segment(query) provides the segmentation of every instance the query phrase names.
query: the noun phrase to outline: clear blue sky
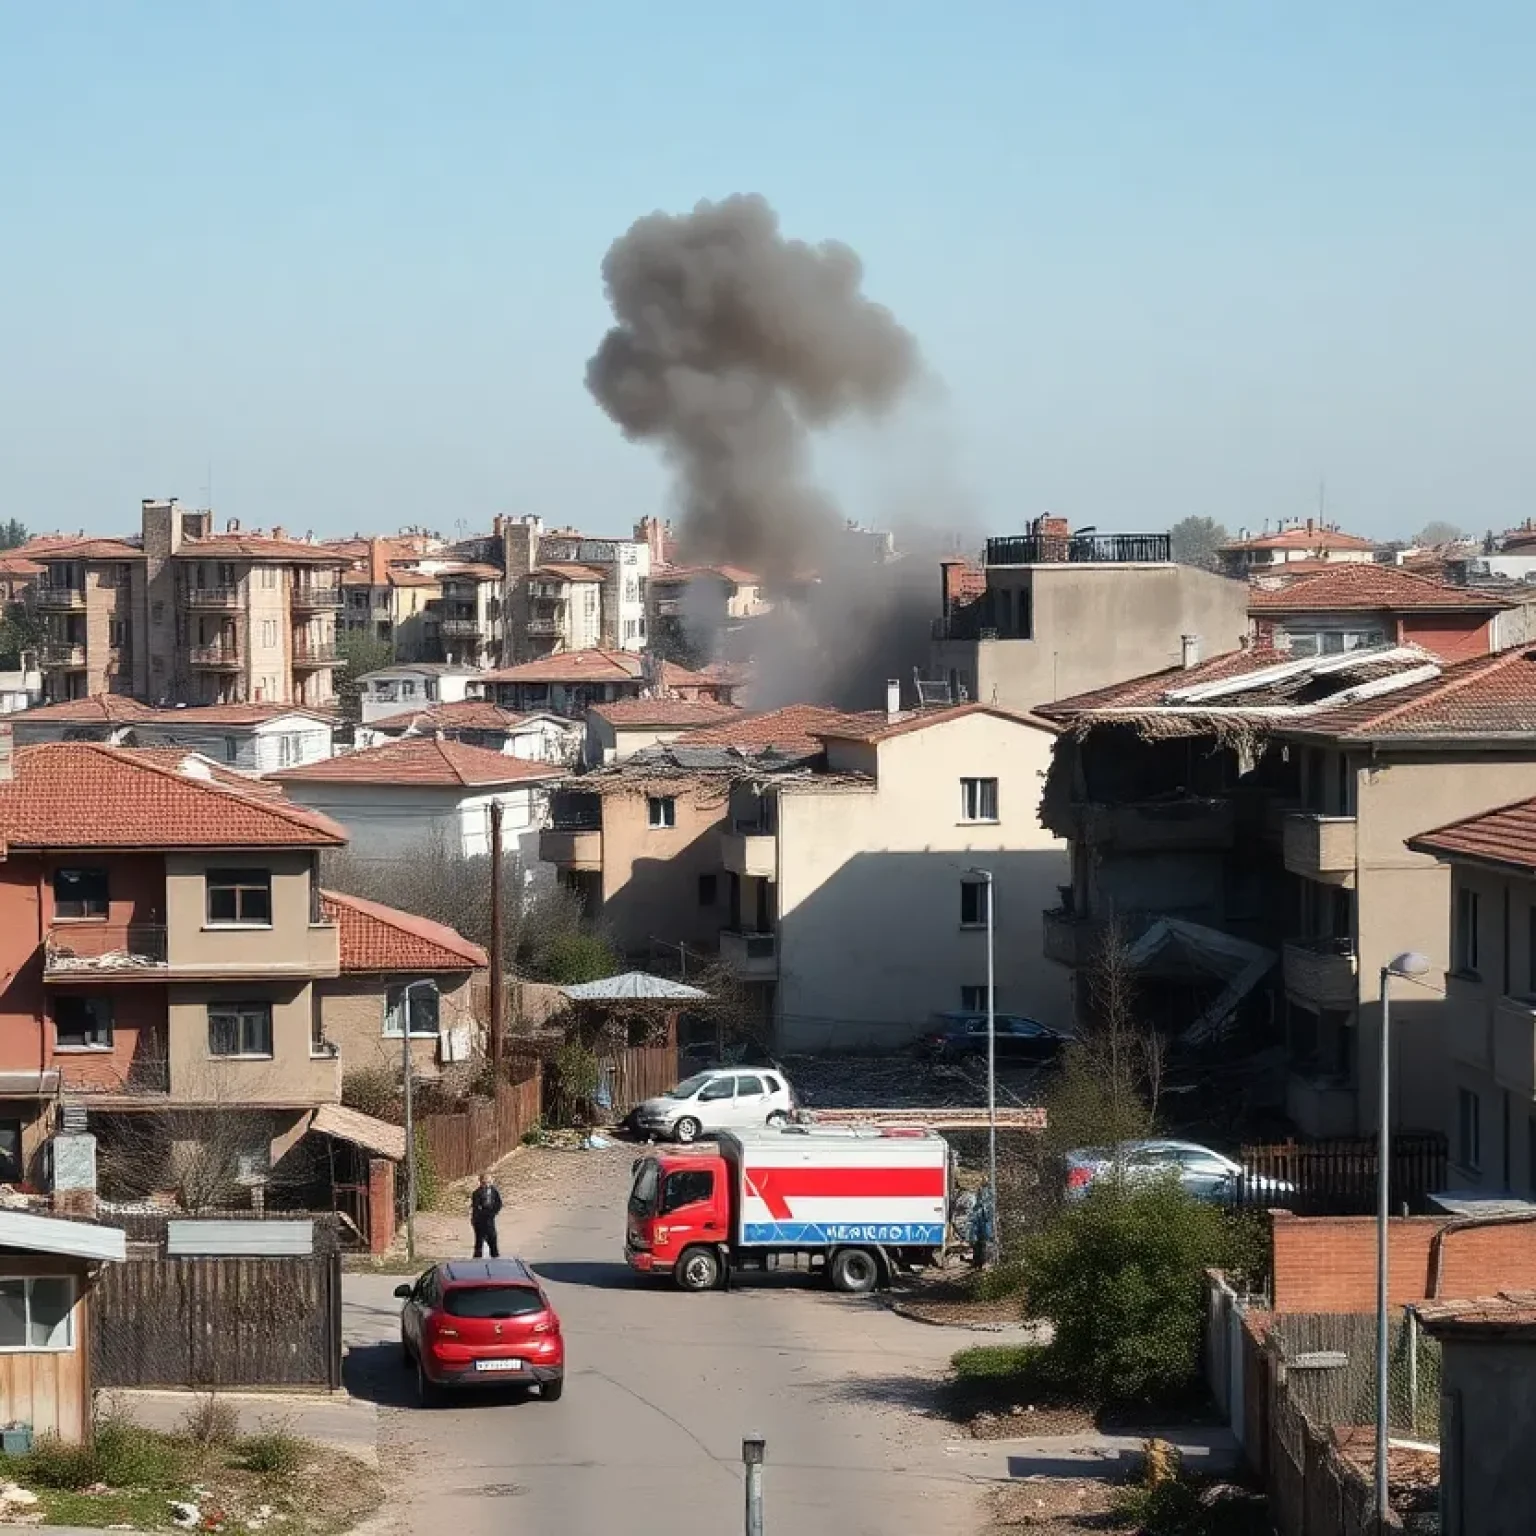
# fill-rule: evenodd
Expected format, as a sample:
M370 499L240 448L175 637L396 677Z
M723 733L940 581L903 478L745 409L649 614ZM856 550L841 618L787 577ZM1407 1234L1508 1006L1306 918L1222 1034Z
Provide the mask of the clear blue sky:
M329 535L419 521L448 532L511 510L612 530L666 504L667 484L651 450L626 444L585 393L582 368L608 320L597 271L608 242L638 215L740 190L764 193L796 236L844 239L865 257L868 288L916 333L945 393L893 433L851 435L824 457L852 512L877 519L897 501L1009 530L1044 508L1102 527L1156 527L1190 511L1238 525L1312 511L1324 475L1330 514L1364 533L1405 533L1442 515L1479 531L1536 513L1536 204L1536 4L1418 0L1001 3L883 0L608 4L7 0L0 21L0 511L36 528L130 529L144 494L202 500L210 464L219 512Z

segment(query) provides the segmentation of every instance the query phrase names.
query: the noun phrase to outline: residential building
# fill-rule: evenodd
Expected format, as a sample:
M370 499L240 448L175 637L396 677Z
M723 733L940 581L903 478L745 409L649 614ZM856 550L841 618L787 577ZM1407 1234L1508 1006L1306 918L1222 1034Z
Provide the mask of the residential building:
M603 639L601 599L605 575L598 567L552 562L538 566L525 577L526 617L519 654L530 657L546 655L559 651L580 651L600 645Z
M1370 562L1376 559L1376 545L1370 540L1343 532L1339 528L1309 518L1279 525L1274 532L1269 532L1267 523L1262 533L1250 536L1246 529L1240 530L1237 538L1217 551L1229 575L1245 577L1258 571L1299 562L1322 564Z
M388 743L268 775L295 803L323 813L344 827L350 842L349 857L375 862L395 860L438 838L447 853L468 859L490 852L491 805L502 805L505 859L518 859L527 875L537 866L539 829L544 822L550 788L564 770L449 740L435 735L405 736Z
M27 652L20 658L22 665L16 669L0 671L0 714L16 714L34 708L41 703L43 692L43 677L37 666L35 653Z
M410 736L439 735L447 739L534 762L571 765L579 754L581 729L573 720L552 714L518 714L481 699L465 699L456 703L432 705L385 716L357 728L357 745L367 747Z
M437 660L477 667L493 666L504 656L506 640L503 572L496 565L482 561L432 559L420 561L419 572L439 584L440 596L428 602L424 619L424 646Z
M404 709L414 710L486 698L486 673L481 669L460 663L429 662L404 662L363 674L357 679L362 722L368 725L398 714Z
M504 707L521 712L547 711L578 718L592 706L648 696L664 695L682 699L731 703L736 685L724 678L694 672L677 664L631 652L604 647L581 651L562 653L484 674L488 694Z
M934 622L929 671L950 684L950 698L985 702L1018 712L1142 674L1151 661L1175 662L1187 648L1209 656L1237 649L1248 629L1246 585L1172 561L1168 535L1071 534L1064 519L1043 518L1025 536L988 539L981 573L961 562L945 561L942 617Z
M288 538L282 529L244 535L233 520L224 535L211 532L211 512L184 510L173 500L143 502L138 541L102 539L39 543L31 557L44 568L34 598L49 627L41 658L47 697L54 702L111 692L159 703L288 703L322 707L332 702L336 615L342 600L337 573L347 561L321 545Z
M772 611L772 603L766 598L762 577L733 565L704 565L653 569L648 588L648 630L653 643L663 650L697 646L701 637L712 643L702 649L712 649L716 640L750 620Z
M686 734L739 718L744 712L735 706L702 699L656 698L635 698L591 706L586 713L584 760L590 767L621 761L646 748L670 742Z
M319 711L278 704L238 704L180 708L156 708L125 696L107 693L27 710L12 722L18 746L64 741L95 741L125 746L182 748L228 766L255 773L322 760L332 755L335 717Z
M1518 606L1510 597L1430 579L1395 566L1358 562L1338 564L1291 578L1283 564L1274 573L1255 577L1248 604L1255 643L1297 655L1329 654L1390 644L1414 644L1448 661L1459 661L1501 649L1499 617Z
M0 605L9 606L13 604L29 602L33 596L37 582L45 574L42 565L30 555L14 549L0 553Z
M59 743L0 755L0 968L9 979L0 995L0 1144L13 1178L22 1170L34 1177L56 1097L89 1106L93 1131L99 1117L179 1107L227 1108L246 1118L252 1169L263 1169L292 1145L310 1109L340 1096L338 1059L312 1050L316 981L339 974L338 931L321 909L316 874L319 852L343 844L341 828L297 806L177 771L157 755L92 743Z
M399 1070L408 1031L413 1070L422 1080L439 1076L443 1066L481 1054L486 1021L477 1015L474 983L486 979L486 952L444 925L358 897L328 890L322 892L322 912L338 929L340 975L319 985L318 1045L338 1053L346 1071L374 1069Z
M365 633L391 644L399 661L436 659L437 642L433 604L443 596L440 579L416 567L437 542L415 534L396 538L373 537L331 542L326 546L352 562L339 576L345 602L336 622L349 634Z
M1166 918L1255 945L1279 966L1245 978L1244 992L1275 988L1286 1039L1286 1111L1301 1133L1318 1136L1367 1134L1376 1123L1375 1035L1380 968L1403 950L1422 952L1442 971L1450 966L1449 878L1433 857L1404 845L1430 829L1536 791L1536 650L1515 649L1450 665L1414 646L1297 658L1258 648L1047 706L1046 715L1064 726L1041 811L1045 823L1072 841L1072 882L1046 923L1047 953L1081 972L1104 925L1113 918L1133 940ZM1403 1128L1441 1128L1450 1057L1427 990L1420 985L1393 1011L1397 1053L1393 1114ZM1210 987L1228 1016L1240 1005L1218 969Z

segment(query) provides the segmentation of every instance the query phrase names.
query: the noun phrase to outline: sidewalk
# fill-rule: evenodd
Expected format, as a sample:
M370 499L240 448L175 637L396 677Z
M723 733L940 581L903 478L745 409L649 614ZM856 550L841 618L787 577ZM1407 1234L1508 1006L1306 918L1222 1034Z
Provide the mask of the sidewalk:
M1229 1428L1200 1426L1148 1430L1138 1433L1090 1433L988 1441L970 1440L947 1443L944 1451L950 1463L978 1480L1005 1481L1036 1477L1099 1478L1118 1480L1139 1470L1147 1440L1155 1438L1176 1447L1187 1470L1202 1476L1230 1471L1241 1463L1240 1449Z

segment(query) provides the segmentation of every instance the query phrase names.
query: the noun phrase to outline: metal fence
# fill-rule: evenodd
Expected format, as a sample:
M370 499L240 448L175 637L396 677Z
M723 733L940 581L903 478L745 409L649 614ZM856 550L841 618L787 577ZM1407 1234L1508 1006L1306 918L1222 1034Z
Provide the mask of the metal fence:
M1231 1198L1239 1204L1288 1209L1302 1215L1368 1215L1376 1210L1378 1161L1376 1142L1370 1138L1301 1143L1297 1142L1244 1146L1238 1156L1249 1177L1232 1187ZM1441 1134L1415 1134L1394 1138L1390 1176L1390 1210L1423 1213L1430 1193L1447 1187L1447 1142Z

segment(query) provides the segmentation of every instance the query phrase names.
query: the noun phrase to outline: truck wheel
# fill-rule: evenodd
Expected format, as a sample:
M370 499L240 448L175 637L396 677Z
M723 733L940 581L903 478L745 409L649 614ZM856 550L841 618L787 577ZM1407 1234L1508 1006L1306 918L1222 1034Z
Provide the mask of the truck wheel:
M721 1277L721 1262L718 1255L713 1249L702 1246L695 1246L684 1251L677 1263L675 1277L679 1288L689 1292L704 1292L717 1288Z
M687 1144L695 1142L701 1133L702 1127L700 1121L693 1117L685 1116L677 1121L673 1128L673 1132L676 1142L683 1144Z
M879 1265L874 1255L867 1250L855 1248L847 1248L838 1251L832 1260L829 1270L830 1283L835 1290L849 1294L866 1294L874 1290L879 1280Z

